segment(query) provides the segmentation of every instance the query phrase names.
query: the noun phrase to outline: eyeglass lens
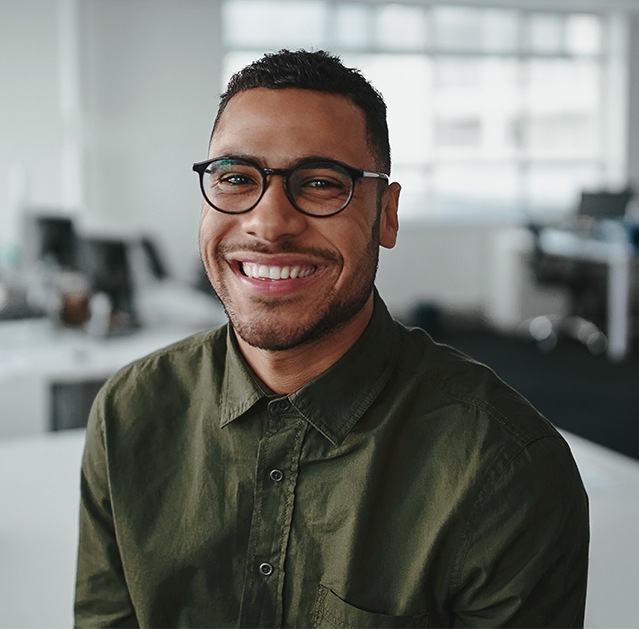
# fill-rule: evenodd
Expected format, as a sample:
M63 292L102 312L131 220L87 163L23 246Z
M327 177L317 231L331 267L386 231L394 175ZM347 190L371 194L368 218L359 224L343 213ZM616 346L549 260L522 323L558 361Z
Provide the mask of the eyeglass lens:
M297 208L306 213L319 216L333 214L343 209L348 203L351 197L353 188L353 180L350 174L338 164L327 162L301 164L288 173L285 185L290 199ZM266 185L266 179L261 170L252 164L230 159L221 159L213 162L208 166L203 175L203 188L208 201L214 207L224 212L239 213L249 210L258 202Z

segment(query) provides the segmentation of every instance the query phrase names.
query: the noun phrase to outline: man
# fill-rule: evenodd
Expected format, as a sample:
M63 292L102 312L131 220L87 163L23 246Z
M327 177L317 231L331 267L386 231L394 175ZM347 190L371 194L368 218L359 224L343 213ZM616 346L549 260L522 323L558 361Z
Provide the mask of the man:
M281 51L251 64L232 79L222 100L210 141L208 161L195 164L204 197L199 245L206 271L229 316L230 325L188 339L134 363L117 373L98 395L90 417L82 473L81 526L75 610L77 626L232 627L580 626L583 621L587 564L588 528L587 500L568 446L554 428L487 368L393 321L373 286L380 246L395 246L400 185L388 181L390 161L384 101L365 79L325 52Z

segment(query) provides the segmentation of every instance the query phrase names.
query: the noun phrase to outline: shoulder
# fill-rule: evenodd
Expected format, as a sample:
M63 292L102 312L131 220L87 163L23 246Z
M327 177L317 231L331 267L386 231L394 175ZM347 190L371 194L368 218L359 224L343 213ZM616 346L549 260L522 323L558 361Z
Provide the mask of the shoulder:
M468 439L479 445L485 439L484 445L501 445L514 451L545 438L556 439L561 443L563 439L555 428L528 400L507 384L489 367L478 362L452 347L434 342L426 332L417 328L408 328L397 323L400 337L400 353L395 386L411 394L428 412L431 429L445 424L447 429L455 431L459 439Z
M124 366L111 376L98 394L96 403L110 407L129 408L154 406L167 399L177 400L182 396L192 394L207 382L211 385L222 378L227 346L227 327L223 327L198 333L159 349Z
M400 327L401 346L398 367L393 377L393 384L403 401L400 423L405 422L421 454L421 466L425 469L424 482L441 483L441 487L457 487L473 504L473 510L495 499L522 504L548 504L554 488L583 505L585 493L569 444L548 419L518 392L508 385L489 368L451 347L436 343L423 330Z

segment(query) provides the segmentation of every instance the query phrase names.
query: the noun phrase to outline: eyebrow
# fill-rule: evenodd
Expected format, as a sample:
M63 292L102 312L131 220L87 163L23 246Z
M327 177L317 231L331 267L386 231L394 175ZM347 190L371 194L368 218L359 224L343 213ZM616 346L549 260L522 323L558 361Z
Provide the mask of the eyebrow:
M235 159L242 160L254 163L263 168L273 168L273 166L266 163L268 161L253 154L237 153L227 153L209 158L214 160L223 159ZM285 169L292 169L302 164L316 162L330 162L347 163L342 160L325 155L307 155L299 158L282 167Z

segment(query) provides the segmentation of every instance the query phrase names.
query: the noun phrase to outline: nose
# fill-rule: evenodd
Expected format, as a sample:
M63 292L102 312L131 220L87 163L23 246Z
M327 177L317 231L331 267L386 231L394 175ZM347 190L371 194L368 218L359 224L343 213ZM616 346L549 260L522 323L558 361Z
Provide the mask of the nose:
M250 211L244 215L243 230L248 234L260 240L267 242L275 242L290 239L300 235L307 227L307 217L295 209L286 195L281 175L269 175L264 193L258 204Z

